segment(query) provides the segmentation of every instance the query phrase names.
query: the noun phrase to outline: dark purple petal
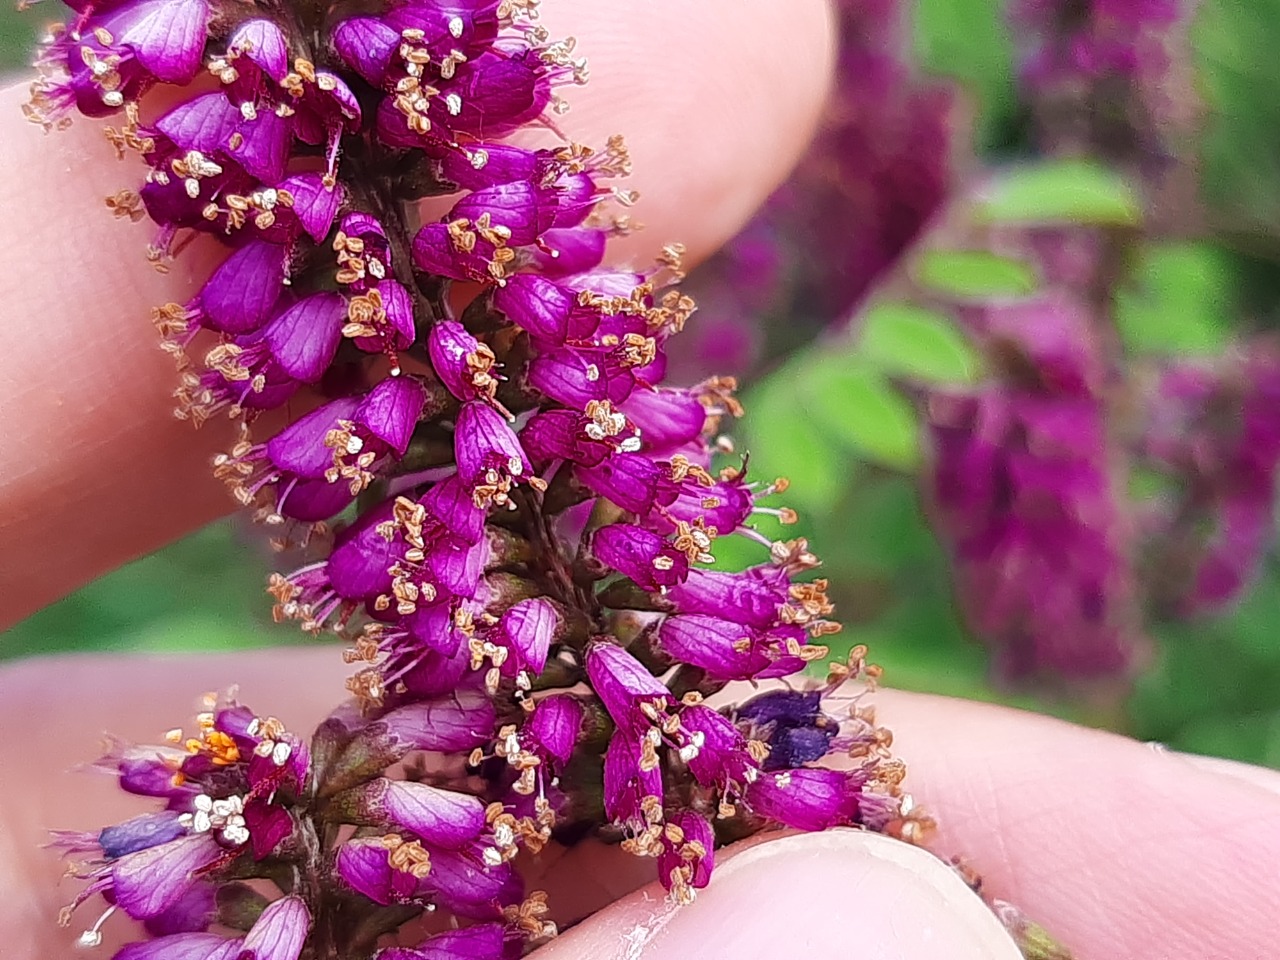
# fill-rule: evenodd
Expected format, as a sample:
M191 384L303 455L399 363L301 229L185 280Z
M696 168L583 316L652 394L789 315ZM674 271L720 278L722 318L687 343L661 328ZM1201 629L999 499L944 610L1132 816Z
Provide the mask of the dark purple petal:
M389 862L389 850L382 838L360 838L350 840L339 848L335 865L338 876L351 888L379 904L385 905L410 901L418 895L421 881L410 873L394 869Z
M249 831L255 859L261 860L275 852L279 845L293 833L293 822L288 812L279 806L262 801L256 801L249 804L244 811L245 824ZM271 765L270 758L254 758Z
M482 859L482 848L476 843L462 850L432 850L431 871L422 883L443 906L462 916L480 919L490 919L499 915L501 905L520 902L522 885L519 876L508 862L494 866L486 865Z
M280 246L262 241L252 241L233 253L215 272L202 289L200 303L206 318L204 325L215 331L232 334L243 334L258 329L267 321L283 289L287 265L287 252Z
M247 173L265 182L275 182L283 178L292 134L291 122L273 110L263 109L252 119L242 118L235 131L238 137L229 140L223 149L238 161Z

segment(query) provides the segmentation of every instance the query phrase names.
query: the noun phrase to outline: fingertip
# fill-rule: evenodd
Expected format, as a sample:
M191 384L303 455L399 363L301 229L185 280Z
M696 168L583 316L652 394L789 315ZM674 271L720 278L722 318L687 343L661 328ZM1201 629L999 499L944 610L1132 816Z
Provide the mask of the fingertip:
M578 49L593 65L587 86L564 93L572 108L561 124L569 136L594 143L619 132L626 137L635 170L626 187L638 190L641 199L629 213L645 229L614 242L613 259L651 257L664 242L683 242L693 263L707 256L737 232L764 199L784 180L807 146L820 117L832 76L835 52L834 19L827 0L697 0L649 0L641 7L602 3L598 0L558 0L543 6L543 19L553 34L575 34L581 41Z
M742 960L772 960L779 957L834 960L860 955L891 960L1018 960L1019 952L997 918L948 866L923 850L880 835L855 830L793 836L749 846L726 859L693 904L680 908L664 900L660 888L647 887L592 918L535 954L541 960L612 960L673 960L695 956L722 956Z

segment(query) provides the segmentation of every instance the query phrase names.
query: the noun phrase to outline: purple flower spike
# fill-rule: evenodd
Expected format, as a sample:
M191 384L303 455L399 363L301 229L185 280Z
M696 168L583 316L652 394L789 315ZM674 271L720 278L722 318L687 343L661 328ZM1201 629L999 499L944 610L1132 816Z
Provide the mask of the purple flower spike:
M424 783L380 779L372 783L362 797L364 808L369 815L414 834L430 845L450 849L457 849L478 837L485 827L484 803L470 795L439 789Z
M793 679L804 705L778 700L711 708L703 699L733 682L791 675L824 651L813 640L836 630L824 580L792 581L819 564L804 540L770 544L749 518L793 513L762 502L785 487L746 481L744 467L709 473L721 419L739 415L732 379L696 375L692 389L665 387L670 338L694 315L695 303L670 285L683 274L678 243L643 272L602 268L606 242L625 233L633 193L609 182L631 172L625 142L558 142L559 87L587 80L572 39L550 40L530 0L396 0L336 12L211 0L67 0L71 20L45 43L28 116L52 129L74 108L93 117L124 112L107 136L120 154L140 154L146 179L107 200L117 218L155 222L147 257L163 271L190 246L220 252L194 298L154 308L153 322L179 367L178 416L198 424L219 413L237 422L233 447L214 459L214 473L300 566L268 579L273 618L341 638L351 697L307 736L226 696L206 696L193 729L173 728L162 747L117 746L98 766L158 811L97 831L54 835L85 884L74 905L101 895L112 907L81 939L94 944L114 909L141 920L146 942L123 949L117 960L295 960L334 953L387 960L518 960L554 934L556 903L524 882L547 844L598 837L651 860L675 902L687 903L711 876L716 838L749 834L770 820L813 828L849 822L906 833L916 825L895 806L897 777L877 770L889 738L860 711L840 724L821 705L841 682L870 676L858 648L825 686ZM943 465L977 490L946 499L989 507L1005 485L1046 529L1089 499L1096 472L1081 467L1103 440L1094 421L1042 402L1016 415L998 403ZM1073 349L1081 314L1036 335L1011 311L981 321L1053 374L1053 400L1079 403L1097 359ZM1272 516L1261 504L1280 459L1259 460L1278 391L1258 393L1248 492L1214 504L1225 546L1243 543ZM759 558L743 573L702 572L716 537L732 533ZM1230 570L1205 557L1203 593L1232 591L1260 552ZM836 749L866 746L857 775L809 768ZM158 118L142 120L139 98L161 81L175 83ZM758 272L753 289L775 285L781 259L770 244ZM1181 457L1171 429L1151 437L1152 456ZM999 456L1014 432L1036 456ZM1006 548L1006 567L1028 554L1021 543ZM859 806L861 784L875 780L875 799ZM432 912L431 936L408 925Z
M689 558L659 535L641 527L627 524L613 524L596 531L592 541L592 552L597 560L631 579L645 590L656 592L683 582L689 571Z

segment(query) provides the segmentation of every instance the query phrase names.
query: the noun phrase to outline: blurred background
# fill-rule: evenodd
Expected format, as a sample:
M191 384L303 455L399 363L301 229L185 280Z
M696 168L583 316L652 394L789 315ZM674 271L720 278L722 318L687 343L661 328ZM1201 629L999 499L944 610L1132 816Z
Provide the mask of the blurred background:
M739 377L748 414L732 431L756 478L788 475L797 525L760 524L767 535L811 538L845 627L832 646L868 643L892 686L1013 703L1190 750L1280 766L1280 571L1275 558L1275 478L1280 446L1280 0L840 0L842 43L838 82L823 129L795 175L725 251L690 278L702 310L689 326L673 378L692 383L714 370ZM262 587L272 559L248 525L228 520L111 575L13 628L0 642L0 657L89 649L210 649L303 641L296 629L271 626ZM43 17L0 8L0 68L21 70ZM717 549L724 566L747 563L727 539Z

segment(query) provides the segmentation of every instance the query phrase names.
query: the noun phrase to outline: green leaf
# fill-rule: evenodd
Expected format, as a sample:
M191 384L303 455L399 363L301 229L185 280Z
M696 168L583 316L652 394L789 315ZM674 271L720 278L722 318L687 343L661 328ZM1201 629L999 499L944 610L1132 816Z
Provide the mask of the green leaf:
M1232 325L1240 310L1238 291L1239 278L1233 259L1221 249L1209 244L1162 244L1144 250L1131 284L1117 292L1115 318L1123 343L1128 350L1144 354L1218 354L1230 343Z
M1004 135L1002 128L1012 125L1016 107L1016 98L1013 79L1013 46L1005 15L1005 0L918 0L910 6L913 19L913 42L916 59L925 71L961 81L961 85L977 102L979 118L976 138L981 145L990 146Z
M1135 226L1142 220L1140 203L1130 184L1116 172L1088 161L1078 160L1064 160L1033 164L1005 171L984 189L977 203L976 219L991 222L1022 223L1069 223L1111 226Z
M890 376L902 376L935 383L973 383L981 375L982 361L977 351L946 316L905 303L887 302L871 306L861 317L857 346L859 354L878 370Z
M1033 267L1025 262L1004 257L982 250L947 251L933 250L925 252L917 258L912 271L917 282L936 291L962 299L980 299L1025 296L1035 291L1038 278Z
M805 375L800 382L800 400L806 414L830 441L851 451L860 458L883 466L906 471L914 470L920 461L919 427L917 415L912 405L881 372L854 356L827 353L820 355L808 354Z
M810 374L806 366L806 357L802 354L758 383L744 395L743 401L746 412L739 447L750 454L750 468L753 476L768 478L785 475L791 482L786 501L796 508L812 511L820 510L832 503L849 480L852 465L848 453L830 439L816 422L803 411L797 397Z

